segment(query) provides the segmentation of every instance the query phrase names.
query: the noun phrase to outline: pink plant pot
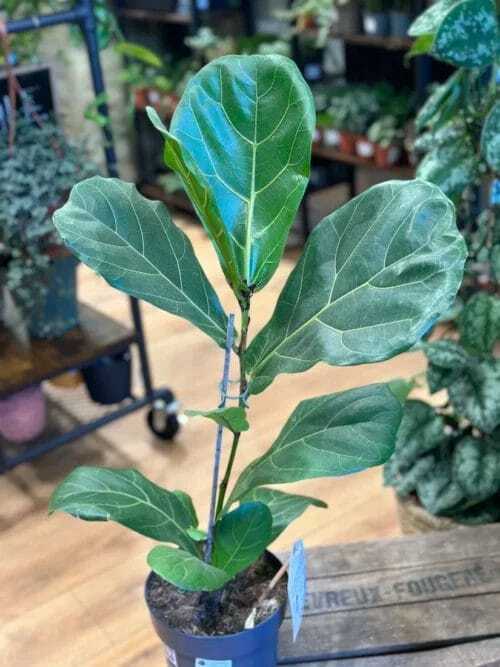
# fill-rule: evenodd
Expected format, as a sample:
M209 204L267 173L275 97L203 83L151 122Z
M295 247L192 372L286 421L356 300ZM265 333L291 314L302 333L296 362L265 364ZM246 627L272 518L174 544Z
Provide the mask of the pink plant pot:
M20 444L36 438L45 429L46 419L46 400L39 384L16 393L4 400L0 400L0 435L10 442Z

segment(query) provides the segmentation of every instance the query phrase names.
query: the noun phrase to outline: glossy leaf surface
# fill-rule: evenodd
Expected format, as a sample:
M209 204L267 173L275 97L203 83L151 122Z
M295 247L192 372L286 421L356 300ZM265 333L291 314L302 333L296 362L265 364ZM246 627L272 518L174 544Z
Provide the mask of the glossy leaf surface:
M253 488L268 484L285 483L320 477L340 476L384 463L393 451L402 413L401 404L387 385L376 384L356 389L306 400L300 403L288 420L276 441L266 453L251 463L241 474L231 495L231 501L235 501L249 493Z
M439 0L434 3L414 20L409 29L408 34L413 37L419 37L423 35L434 35L437 31L444 18L453 6L456 5L459 0Z
M114 521L147 537L165 542L172 542L192 553L197 553L196 543L185 532L193 523L192 512L186 506L185 500L151 482L140 473L131 469L111 469L84 466L76 468L56 489L50 500L49 512L62 511L88 521Z
M457 67L476 68L485 66L493 62L498 45L498 39L496 9L494 0L463 0L451 8L440 22L432 48L433 55Z
M260 290L273 275L281 257L286 239L308 181L312 136L315 124L315 111L311 92L294 63L284 56L226 56L210 63L191 79L173 116L170 132L179 142L183 159L190 169L196 164L197 171L212 197L220 219L218 232L210 234L218 246L220 237L230 244L240 279L249 287Z
M254 501L264 503L270 511L272 516L272 534L271 541L274 541L293 521L299 517L310 507L326 508L327 504L318 499L307 496L288 493L271 488L259 487L254 489L240 499L241 504Z
M93 177L74 186L68 202L54 214L54 222L64 241L81 260L101 275L113 286L122 291L151 303L166 311L189 320L216 341L223 348L225 344L227 319L217 296L195 256L189 239L172 221L166 208L161 203L148 200L139 194L133 185L116 179Z
M212 565L206 563L195 556L181 549L160 545L153 548L148 555L147 561L152 570L161 577L173 585L183 590L192 591L214 591L223 587L231 578L227 573Z
M249 502L241 505L236 509L225 514L217 523L215 529L215 537L212 561L213 565L223 570L228 574L232 576L243 570L257 560L271 541L272 529L272 520L271 513L265 504L258 502Z
M454 210L450 201L433 185L418 180L407 182L390 181L374 187L355 198L323 220L311 234L300 260L289 276L270 321L259 333L249 346L247 362L250 378L250 392L255 394L264 390L279 373L294 373L304 371L321 361L331 364L350 365L380 361L409 348L425 333L439 315L451 306L461 281L466 252L465 243L456 228Z

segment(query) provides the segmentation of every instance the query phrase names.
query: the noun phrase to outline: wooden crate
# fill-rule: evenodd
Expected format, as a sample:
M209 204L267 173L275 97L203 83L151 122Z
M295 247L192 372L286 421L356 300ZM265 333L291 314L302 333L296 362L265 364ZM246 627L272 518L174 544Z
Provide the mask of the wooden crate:
M489 525L384 541L348 544L310 550L308 561L308 595L303 626L297 642L293 644L290 619L286 618L281 631L280 646L281 664L294 664L339 667L392 667L401 665L429 667L433 665L469 667L473 665L500 665L500 525Z

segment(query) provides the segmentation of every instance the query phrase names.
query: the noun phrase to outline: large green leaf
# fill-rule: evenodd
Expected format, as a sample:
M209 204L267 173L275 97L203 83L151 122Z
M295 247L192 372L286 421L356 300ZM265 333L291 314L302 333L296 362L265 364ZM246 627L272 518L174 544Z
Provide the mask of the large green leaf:
M254 489L240 499L240 503L255 502L264 503L270 511L272 516L272 529L271 542L275 540L295 519L299 517L310 507L326 508L327 504L320 500L312 497L301 495L287 493L275 489L263 487L254 488Z
M292 373L304 371L321 361L339 365L351 365L379 361L411 347L427 330L439 315L451 306L461 281L466 252L465 243L457 231L453 206L437 187L419 180L406 182L391 181L372 187L324 219L311 234L300 260L289 277L270 321L251 343L248 352L247 365L250 377L250 392L255 394L264 390L279 373Z
M160 202L153 202L141 196L132 184L109 178L93 177L74 186L68 202L54 214L54 222L63 239L79 258L104 277L112 286L190 321L211 337L221 346L225 346L227 319L217 296L195 256L189 239L172 221L166 208Z
M277 439L266 453L251 463L241 474L231 495L229 504L245 496L254 488L267 484L285 483L319 477L341 476L384 463L393 451L402 413L401 404L391 391L389 385L376 384L307 400L300 403L288 420Z
M154 126L162 135L165 141L164 150L164 159L167 166L178 174L189 197L216 250L222 268L228 282L236 294L240 294L244 286L238 272L236 256L229 232L222 220L210 188L195 162L187 163L181 144L167 129L155 109L148 107L147 112L150 120Z
M206 563L189 553L180 549L160 545L153 548L148 555L147 561L152 570L161 577L173 585L183 590L192 591L214 591L220 589L230 580L231 576L218 568Z
M419 37L423 35L434 35L437 31L444 18L449 11L460 0L439 0L431 5L426 11L419 15L411 25L408 31L408 34L413 37Z
M212 557L213 565L223 570L228 574L232 576L243 570L257 560L271 541L272 531L272 518L271 513L267 506L260 502L249 502L240 505L237 509L227 513L217 522L215 529L215 538Z
M494 61L498 43L496 8L494 0L463 0L451 8L439 23L432 49L433 55L457 67L476 68L486 66Z
M500 340L500 299L486 293L482 292L475 295L467 302L460 315L458 322L461 343L466 349L474 354L486 354L491 352L497 340Z
M171 542L192 553L197 554L196 543L187 535L186 530L192 525L193 519L192 513L186 505L185 499L180 499L176 493L165 490L150 481L137 471L130 469L119 470L84 466L76 468L55 490L50 501L49 512L64 511L76 517L89 521L114 521L139 533L153 539L165 542Z
M481 142L481 149L482 153L492 170L496 171L500 171L500 101L497 101L488 114L482 129Z
M215 60L201 70L189 83L172 119L170 134L179 141L183 160L191 171L196 171L213 197L220 218L218 233L210 233L217 246L220 236L226 244L228 238L240 278L248 288L260 289L269 281L279 263L290 227L294 219L308 181L312 136L315 125L315 112L312 94L295 64L290 59L277 55L267 56L254 55L250 56L228 56Z

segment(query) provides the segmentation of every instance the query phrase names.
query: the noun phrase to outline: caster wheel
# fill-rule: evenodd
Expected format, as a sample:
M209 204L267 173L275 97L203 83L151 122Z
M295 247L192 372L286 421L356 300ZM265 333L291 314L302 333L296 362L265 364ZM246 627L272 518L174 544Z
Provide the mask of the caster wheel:
M150 429L156 436L164 440L172 440L180 429L180 424L176 410L178 405L173 401L169 403L162 399L157 399L147 414L147 422Z

